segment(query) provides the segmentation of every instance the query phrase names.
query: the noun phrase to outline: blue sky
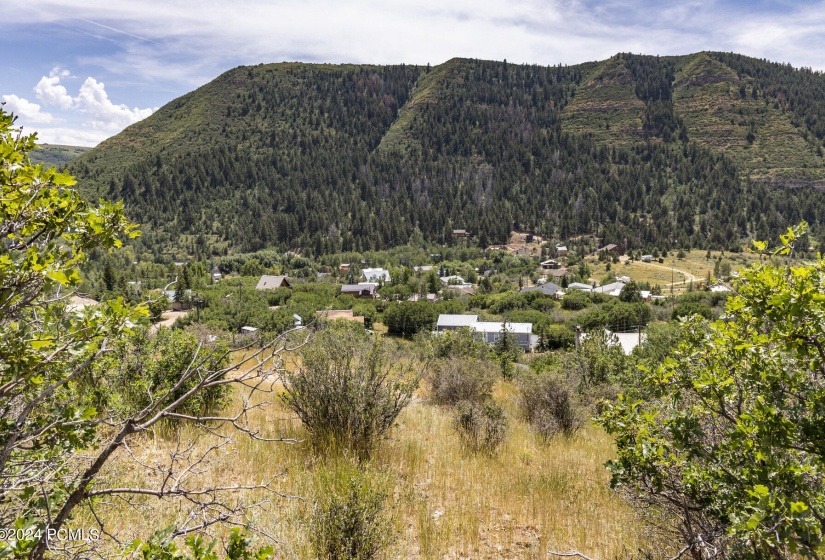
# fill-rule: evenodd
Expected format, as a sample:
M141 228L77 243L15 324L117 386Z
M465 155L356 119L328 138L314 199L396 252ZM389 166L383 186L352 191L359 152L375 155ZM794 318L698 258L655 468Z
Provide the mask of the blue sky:
M4 0L4 33L0 35L0 47L4 53L0 96L27 132L37 131L41 142L94 145L174 99L238 65L286 61L325 62L438 64L456 56L545 64L570 64L607 58L618 52L670 55L709 50L730 51L825 71L825 1L715 1L583 0L419 0L413 3L390 0L356 0L342 1L303 0Z

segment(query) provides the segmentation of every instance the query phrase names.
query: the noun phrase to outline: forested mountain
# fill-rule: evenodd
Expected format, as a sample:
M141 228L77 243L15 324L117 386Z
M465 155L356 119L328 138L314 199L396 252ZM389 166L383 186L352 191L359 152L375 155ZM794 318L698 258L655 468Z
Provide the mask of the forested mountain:
M129 214L143 226L142 246L149 252L180 250L205 256L211 251L251 251L270 246L301 249L311 253L384 248L423 239L449 244L453 228L468 229L480 246L505 241L511 229L532 230L559 241L587 233L632 248L647 245L729 248L752 236L766 239L788 225L805 218L820 236L825 209L823 147L825 136L825 78L822 74L731 54L702 53L679 57L656 57L621 54L599 63L545 67L455 58L437 67L276 64L237 68L172 103L68 164L90 194L124 199Z

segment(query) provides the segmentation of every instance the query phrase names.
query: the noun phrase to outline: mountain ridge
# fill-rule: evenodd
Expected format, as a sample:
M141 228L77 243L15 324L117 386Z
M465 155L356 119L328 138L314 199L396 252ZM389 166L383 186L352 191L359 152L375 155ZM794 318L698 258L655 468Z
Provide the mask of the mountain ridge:
M171 250L178 235L188 252L252 250L266 246L311 246L317 253L344 248L376 248L397 245L415 237L446 243L452 227L471 229L480 244L506 238L511 228L529 228L560 240L572 234L596 234L639 243L727 244L784 226L791 219L807 216L821 204L819 194L800 191L789 200L770 194L758 194L774 207L758 213L750 202L755 190L780 186L825 185L822 145L825 128L824 78L819 74L726 53L703 52L675 57L654 57L621 53L609 59L572 66L539 66L455 58L435 67L284 63L238 67L172 102L68 165L90 193L124 199L148 230L147 250ZM716 196L726 199L728 217L698 205L688 218L690 197L717 189ZM655 214L662 221L639 234L637 225ZM649 161L661 161L666 168L646 169Z

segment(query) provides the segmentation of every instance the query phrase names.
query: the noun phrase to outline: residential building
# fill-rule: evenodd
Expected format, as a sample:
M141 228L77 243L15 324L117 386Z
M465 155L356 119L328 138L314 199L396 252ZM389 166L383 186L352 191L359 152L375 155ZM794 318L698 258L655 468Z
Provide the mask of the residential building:
M540 285L525 287L520 290L520 292L526 292L539 291L546 296L553 297L557 297L559 293L563 294L563 290L562 287L552 282L546 282Z
M351 295L358 299L374 299L377 295L377 285L374 283L361 283L357 284L346 284L341 287L341 295Z
M262 275L256 286L256 289L261 290L272 289L276 289L280 287L284 287L291 288L286 276Z
M366 268L362 270L362 274L366 282L377 282L382 281L385 283L389 283L391 280L390 273L386 269L380 268Z
M549 259L540 263L541 268L547 270L552 270L559 269L561 265L559 262L553 259Z
M441 332L468 328L473 332L476 339L492 344L499 341L505 329L505 324L500 322L486 322L478 321L478 315L466 315L440 314L436 326L436 332ZM519 346L526 351L532 350L535 346L535 339L532 335L532 323L520 323L506 322L506 332L512 335Z

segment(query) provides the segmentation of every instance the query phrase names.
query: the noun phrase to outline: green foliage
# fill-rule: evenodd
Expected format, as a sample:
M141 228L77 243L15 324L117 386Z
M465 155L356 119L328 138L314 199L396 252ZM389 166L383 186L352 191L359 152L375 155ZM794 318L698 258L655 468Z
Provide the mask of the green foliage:
M674 307L671 316L671 320L677 320L683 318L688 318L695 315L698 315L706 319L713 319L713 311L711 307L704 303L700 302L694 302L686 301L677 303Z
M728 555L747 557L818 556L825 550L821 520L825 514L825 464L824 369L825 323L825 259L797 267L778 267L766 262L743 271L737 286L738 295L727 300L726 320L710 323L695 316L684 324L684 340L659 368L646 368L638 399L625 397L605 409L598 422L617 437L618 458L609 463L614 485L646 511L658 511L698 558L706 545ZM803 228L790 230L777 252L789 252Z
M406 336L412 336L423 330L431 330L436 321L438 313L432 304L426 301L420 301L418 302L399 302L388 305L383 315L383 322L388 328L390 333Z
M562 297L561 304L562 309L570 311L580 310L590 305L591 301L587 293L579 290L572 290Z
M642 301L641 291L637 284L633 281L630 281L623 286L619 295L619 300L628 303L641 303Z
M324 560L369 560L388 557L395 534L392 518L386 504L388 493L382 481L369 470L360 465L354 465L340 460L337 464L319 469L316 479L315 500L308 524L308 534L317 558Z
M284 374L284 402L301 420L315 449L319 451L351 450L363 458L369 456L381 437L391 428L400 412L409 402L422 374L410 363L399 363L388 347L388 343L379 338L373 338L346 328L330 326L318 334L314 341L301 350L301 366Z
M491 361L470 357L453 357L433 360L428 377L431 388L431 399L434 403L444 405L455 405L462 401L477 403L482 403L492 398L492 392L493 386L498 376L494 365Z
M575 333L571 328L565 325L557 324L543 324L538 327L537 332L539 339L539 350L543 351L554 350L565 350L573 348L575 341Z
M569 436L579 429L581 422L580 414L574 391L569 387L567 382L557 375L551 374L524 374L517 380L520 391L519 406L521 415L544 440L548 441L558 434Z
M459 436L464 447L472 453L482 453L488 455L494 455L500 446L506 439L508 424L506 417L502 408L491 399L482 402L470 401L462 401L458 403L454 415L453 424Z
M221 343L202 343L192 332L162 328L152 335L147 329L138 329L129 336L118 340L109 351L95 362L83 378L78 390L83 399L98 410L121 416L132 415L161 397L177 400L198 384L200 377L194 376L181 384L181 374L191 367L202 368L207 371L215 371L225 368L229 363L228 349ZM200 391L174 411L195 416L205 416L224 407L228 403L229 385L216 385Z
M149 317L152 322L156 322L160 320L163 313L170 308L170 303L164 293L149 302L148 307Z
M144 542L136 540L125 550L125 554L133 558L143 560L218 560L219 556L216 550L217 540L213 540L207 544L201 535L188 535L185 540L185 546L188 551L179 549L173 537L176 526L170 526L153 534L149 540ZM228 541L225 547L226 553L224 557L227 560L266 560L274 556L274 549L270 546L264 546L253 549L254 540L238 527L230 530Z
M628 241L631 250L648 245L669 250L679 247L727 247L750 233L778 231L801 217L825 215L825 196L813 189L775 190L740 179L749 176L800 184L824 179L820 149L823 109L815 94L824 88L819 75L723 53L701 53L680 57L618 56L602 63L565 67L502 64L491 61L452 59L427 74L415 66L339 66L284 64L237 68L167 106L69 165L94 192L125 199L130 212L146 223L141 250L159 255L169 249L205 258L214 253L302 248L303 256L290 257L296 269L306 257L389 248L412 240L452 246L455 226L478 232L478 242L504 243L514 224L560 240L587 234ZM764 99L731 99L726 88L740 82L764 93ZM501 185L519 185L518 197ZM606 116L604 106L621 107ZM580 276L587 277L587 265L582 261ZM241 270L238 261L225 270ZM749 146L746 133L756 138Z
M90 448L95 440L97 410L77 401L75 391L77 381L89 364L99 357L105 340L116 340L148 314L144 308L133 308L118 299L79 311L65 304L81 283L80 268L91 251L120 247L122 238L139 235L134 226L125 218L121 205L103 202L91 206L72 186L76 183L72 177L30 162L28 155L34 148L34 136L21 136L13 126L13 117L0 108L0 317L0 477L4 482L0 486L0 526L11 527L14 522L42 528L64 507L67 496L77 488L69 458ZM26 544L36 548L35 557L44 554L43 541ZM0 556L8 552L8 543L0 543Z

